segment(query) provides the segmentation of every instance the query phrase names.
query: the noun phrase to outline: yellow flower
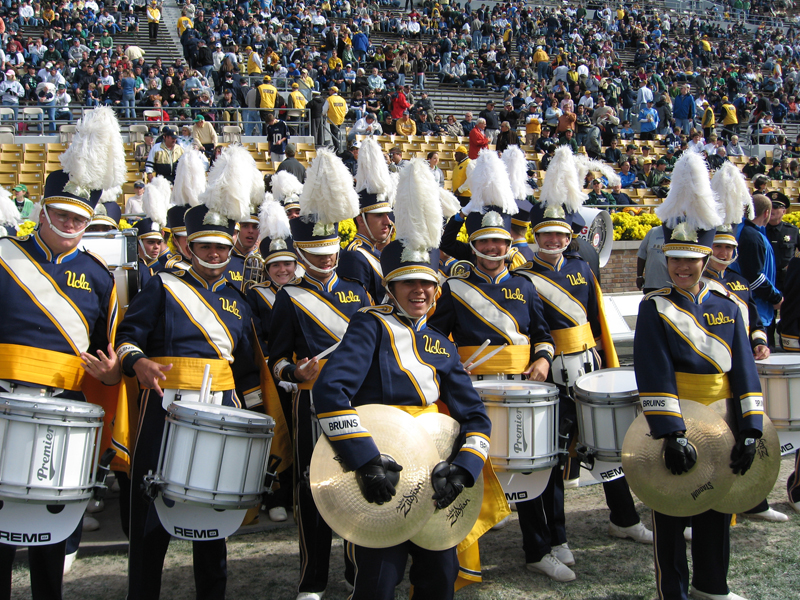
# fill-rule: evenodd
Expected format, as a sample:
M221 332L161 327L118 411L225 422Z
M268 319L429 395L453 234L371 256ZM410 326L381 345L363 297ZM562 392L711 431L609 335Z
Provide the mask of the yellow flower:
M29 235L32 233L36 225L33 221L27 220L20 224L17 228L17 236L21 237Z
M338 227L338 231L340 239L340 245L344 250L354 238L357 232L357 229L354 220L348 219L339 223Z
M469 242L469 238L467 233L466 226L467 225L463 224L457 236L457 240L464 243L468 243Z
M119 227L118 227L120 231L124 231L124 230L132 228L132 225L128 223L127 219L122 218L119 223Z

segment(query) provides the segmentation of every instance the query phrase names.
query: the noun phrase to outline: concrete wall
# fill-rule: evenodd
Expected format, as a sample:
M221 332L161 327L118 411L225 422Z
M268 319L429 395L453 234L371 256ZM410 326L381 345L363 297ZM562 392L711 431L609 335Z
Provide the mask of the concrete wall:
M609 293L631 292L638 291L635 284L636 274L636 255L641 241L615 241L611 256L606 266L601 269L601 287L604 294Z

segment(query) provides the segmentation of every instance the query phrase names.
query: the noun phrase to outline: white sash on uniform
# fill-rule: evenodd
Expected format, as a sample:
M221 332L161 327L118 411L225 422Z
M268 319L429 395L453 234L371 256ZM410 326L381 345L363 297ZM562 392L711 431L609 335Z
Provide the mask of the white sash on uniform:
M348 319L326 300L312 291L296 286L285 286L283 289L287 292L294 303L332 337L338 341L342 339L349 323Z
M460 279L449 279L448 281L452 294L468 307L491 327L507 339L510 345L530 345L530 340L525 334L521 333L517 322L508 312L482 293L474 286Z
M517 271L530 279L534 285L541 298L565 316L573 321L577 325L581 325L587 322L587 317L586 308L576 299L560 286L540 274L527 271Z

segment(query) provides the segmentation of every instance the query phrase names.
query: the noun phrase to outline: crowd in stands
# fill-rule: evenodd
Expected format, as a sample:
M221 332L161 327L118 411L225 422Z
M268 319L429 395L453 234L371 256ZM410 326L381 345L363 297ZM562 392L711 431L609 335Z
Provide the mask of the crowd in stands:
M788 20L788 28L762 25L754 35L746 28L756 14L773 14L780 7L769 1L730 0L717 21L637 3L597 4L590 12L581 4L552 7L513 2L492 4L425 1L402 11L398 1L330 0L308 2L264 0L260 2L206 1L200 7L187 0L177 25L184 57L173 62L146 55L139 46L115 44L113 37L121 31L138 31L148 21L151 40L169 33L158 29L158 5L139 6L125 0L115 4L87 0L53 3L5 2L0 10L0 32L3 42L0 93L3 107L42 106L51 129L72 118L71 107L104 104L118 108L121 119L143 119L143 109L158 111L153 128L168 121L191 122L199 115L210 124L243 123L245 135L266 133L268 112L287 120L286 108L308 109L312 121L328 120L329 97L345 97L351 142L359 135L382 134L467 136L481 119L490 144L527 144L546 157L552 145L566 143L623 169L630 142L642 140L673 152L657 156L668 162L687 149L704 151L712 164L747 152L753 142L774 145L770 177L796 177L800 142L787 143L784 127L800 120L800 31ZM489 103L477 116L452 114L429 98L425 90L433 80L452 89L488 88L503 96L502 107ZM643 159L628 164L640 185L648 178ZM264 104L270 92L263 85L277 90L271 104Z

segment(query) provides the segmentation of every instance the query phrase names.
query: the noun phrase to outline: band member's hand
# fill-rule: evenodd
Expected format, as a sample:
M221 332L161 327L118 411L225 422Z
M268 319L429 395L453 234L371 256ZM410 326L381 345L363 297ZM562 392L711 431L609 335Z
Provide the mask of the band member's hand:
M769 358L770 354L770 350L768 346L763 344L758 344L753 350L754 360L763 360Z
M530 365L523 373L529 380L534 381L543 382L546 380L550 367L549 363L546 358L540 358L531 363Z
M107 355L101 350L97 350L97 358L86 352L82 352L80 356L84 370L90 375L106 385L114 385L119 382L121 377L118 358L110 343L107 349L108 353Z
M696 450L685 437L683 433L675 433L666 438L666 444L664 454L665 466L675 475L679 475L690 470L695 464L697 460Z
M166 381L166 372L172 369L172 364L164 365L155 362L145 358L141 358L134 363L133 369L136 374L140 386L145 389L153 389L161 396L163 396L163 391L159 385L159 380Z
M755 457L756 449L756 434L751 430L747 430L739 433L736 443L732 449L730 466L735 474L739 474L744 475L751 467Z
M319 361L316 357L311 359L306 358L299 360L296 364L296 368L294 374L295 378L302 382L314 379L319 373Z
M472 484L472 479L469 473L461 467L444 462L440 462L434 469L431 476L433 486L435 492L432 498L436 501L437 508L442 509L452 504L465 487L470 487Z
M776 304L773 305L774 310L779 310L781 307L784 301L784 300L783 296L780 301Z
M403 467L387 456L379 455L356 470L357 481L363 496L368 502L380 505L391 500L396 493L396 489L391 480L397 477L391 474L401 472Z

